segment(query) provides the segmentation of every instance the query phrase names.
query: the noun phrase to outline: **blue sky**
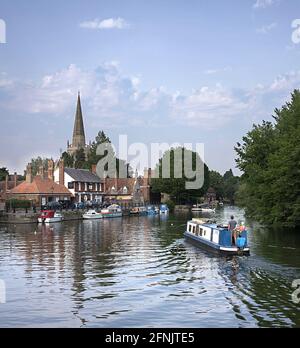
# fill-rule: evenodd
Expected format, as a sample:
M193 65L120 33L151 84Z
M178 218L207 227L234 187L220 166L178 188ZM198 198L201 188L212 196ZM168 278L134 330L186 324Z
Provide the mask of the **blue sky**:
M0 0L0 18L6 22L7 44L0 44L0 166L7 166L12 171L17 170L21 172L32 156L40 155L58 157L60 149L65 149L67 140L71 139L77 91L81 91L87 138L93 140L98 130L103 129L116 143L120 134L127 134L130 142L205 143L205 160L211 168L222 172L235 166L233 147L251 127L253 123L270 118L274 109L288 100L290 92L295 88L300 88L300 44L292 41L292 22L300 16L300 0L282 0L140 1L112 1L90 0L46 1Z

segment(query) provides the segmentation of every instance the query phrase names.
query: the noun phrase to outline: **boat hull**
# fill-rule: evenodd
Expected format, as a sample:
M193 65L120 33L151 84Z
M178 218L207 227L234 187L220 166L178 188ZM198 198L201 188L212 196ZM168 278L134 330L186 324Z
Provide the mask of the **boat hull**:
M187 240L188 240L198 247L206 250L220 255L245 256L249 256L250 254L250 249L247 247L243 249L240 249L234 246L231 247L223 246L193 235L190 233L186 231L184 234Z
M101 215L93 215L95 216L89 215L83 215L83 219L85 220L89 220L93 219L93 220L97 219L101 219L104 217Z
M54 223L63 221L63 218L61 217L55 217L51 218L47 218L43 219L44 218L38 218L38 223Z
M122 215L122 212L118 213L103 213L102 216L103 214L103 218L115 218L122 217L123 213Z

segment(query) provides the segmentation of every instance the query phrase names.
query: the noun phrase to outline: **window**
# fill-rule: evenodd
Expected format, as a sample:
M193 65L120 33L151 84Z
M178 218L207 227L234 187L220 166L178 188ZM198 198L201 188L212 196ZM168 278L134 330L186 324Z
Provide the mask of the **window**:
M204 229L200 228L200 236L204 235L203 234L203 230Z
M189 225L189 232L192 232L192 225Z
M196 230L196 226L193 226L193 234L195 234Z
M68 185L68 189L74 189L74 182L69 182Z
M93 185L91 183L89 186L89 190L93 190Z

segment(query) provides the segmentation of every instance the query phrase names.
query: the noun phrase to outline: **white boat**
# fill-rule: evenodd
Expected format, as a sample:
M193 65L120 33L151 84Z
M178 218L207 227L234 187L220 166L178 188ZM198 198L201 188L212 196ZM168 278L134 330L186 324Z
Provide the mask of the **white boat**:
M107 218L122 217L123 213L122 214L122 210L120 206L116 204L113 204L106 208L101 210L101 215L102 213L103 218Z
M83 219L102 219L103 217L103 215L95 210L90 210L84 214L83 215Z
M50 223L61 222L63 219L63 217L61 213L53 211L54 210L46 210L42 211L38 218L38 222L41 223Z
M193 205L193 206L191 210L193 212L201 212L202 210L201 206L197 204L198 205Z
M201 208L201 212L204 213L210 213L214 214L215 213L215 209L209 208Z

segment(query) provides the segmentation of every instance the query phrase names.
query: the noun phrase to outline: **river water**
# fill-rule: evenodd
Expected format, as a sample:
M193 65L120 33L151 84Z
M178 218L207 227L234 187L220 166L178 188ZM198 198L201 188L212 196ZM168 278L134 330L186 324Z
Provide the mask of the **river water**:
M201 327L300 327L300 304L292 301L293 281L300 278L300 233L289 231L268 231L248 221L251 257L225 257L215 256L198 248L183 239L183 235L188 215L171 215L147 217L128 217L95 221L77 221L60 223L49 226L26 225L10 226L0 225L0 277L6 284L6 303L0 303L0 327ZM221 222L226 222L233 213L238 220L244 220L243 211L232 207L226 207L217 211L216 218Z

